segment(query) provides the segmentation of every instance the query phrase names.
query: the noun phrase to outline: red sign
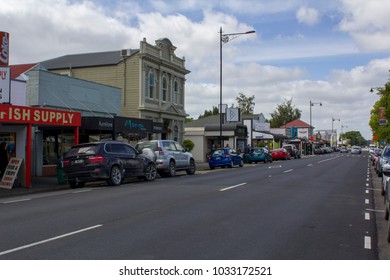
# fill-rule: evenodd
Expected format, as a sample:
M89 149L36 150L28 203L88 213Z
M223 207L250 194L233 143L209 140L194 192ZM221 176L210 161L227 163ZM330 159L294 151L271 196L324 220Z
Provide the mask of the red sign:
M0 122L17 123L45 125L68 126L81 126L81 113L79 112L66 111L54 110L32 107L28 107L7 105L0 105Z
M9 33L0 31L0 67L3 66L8 66L9 64Z

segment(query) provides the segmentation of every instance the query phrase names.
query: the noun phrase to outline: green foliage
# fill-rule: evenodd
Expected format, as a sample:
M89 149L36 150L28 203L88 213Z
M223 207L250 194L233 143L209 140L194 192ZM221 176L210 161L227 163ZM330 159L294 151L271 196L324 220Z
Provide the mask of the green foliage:
M348 131L350 132L345 132L341 137L342 139L346 139L348 140L347 143L353 146L355 145L360 146L364 146L368 144L367 140L363 138L359 131Z
M377 92L379 99L374 105L371 111L371 115L370 119L369 124L374 135L378 137L378 143L384 142L389 143L390 141L390 127L388 123L385 125L380 125L379 118L380 112L380 108L384 108L384 118L388 121L390 121L390 81L388 81L383 88L377 88Z
M199 117L200 118L206 117L214 115L218 115L219 113L218 107L213 106L213 109L211 110L205 110L202 116L201 114Z
M182 144L184 148L185 148L189 151L191 152L193 149L195 145L194 144L192 141L187 139L188 140L184 140Z
M255 96L253 95L250 97L245 96L245 94L240 92L238 97L236 97L236 100L238 104L238 106L241 112L241 114L253 114L255 104L254 102Z
M271 116L270 123L270 127L272 128L276 128L280 127L285 124L301 117L301 113L302 111L297 108L295 108L292 104L292 99L288 100L284 100L286 101L282 104L279 104L274 112L270 114Z

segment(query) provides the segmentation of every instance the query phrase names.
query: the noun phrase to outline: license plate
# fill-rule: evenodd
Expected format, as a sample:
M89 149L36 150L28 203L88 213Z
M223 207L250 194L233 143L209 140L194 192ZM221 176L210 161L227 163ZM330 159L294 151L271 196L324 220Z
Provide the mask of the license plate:
M84 160L82 159L78 159L74 161L75 164L79 164L84 162Z

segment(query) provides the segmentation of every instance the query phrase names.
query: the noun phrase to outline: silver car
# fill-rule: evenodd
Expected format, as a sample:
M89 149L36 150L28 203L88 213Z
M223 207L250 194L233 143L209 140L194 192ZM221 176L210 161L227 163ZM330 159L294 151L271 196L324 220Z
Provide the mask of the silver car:
M172 140L150 140L152 141L139 142L135 147L138 151L142 153L144 149L151 149L156 154L155 161L158 173L162 176L172 177L176 175L176 171L184 170L190 175L194 174L196 170L195 161L193 155L184 148L177 142Z

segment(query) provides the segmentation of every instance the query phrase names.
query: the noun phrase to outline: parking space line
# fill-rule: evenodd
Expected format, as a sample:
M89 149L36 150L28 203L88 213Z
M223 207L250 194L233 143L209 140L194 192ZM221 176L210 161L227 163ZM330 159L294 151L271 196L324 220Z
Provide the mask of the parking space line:
M243 183L239 184L232 186L221 189L219 191L223 192L224 191L236 188L247 184L248 183Z
M97 228L102 226L104 225L99 224L97 225L82 229L76 231L61 235L51 238L33 243L22 246L12 249L6 251L0 252L0 256L3 255L18 251L32 247L42 244L57 240L63 238L80 233Z
M32 199L30 198L26 199L24 199L14 200L2 202L4 204L16 203L20 202L29 201Z

